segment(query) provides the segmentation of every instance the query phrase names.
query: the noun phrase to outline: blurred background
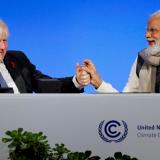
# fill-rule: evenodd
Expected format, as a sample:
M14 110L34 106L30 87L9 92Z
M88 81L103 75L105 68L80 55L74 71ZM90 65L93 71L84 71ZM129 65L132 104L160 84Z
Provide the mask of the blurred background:
M74 75L76 63L82 63L84 59L91 59L95 64L100 75L101 75L102 79L112 84L117 90L122 91L128 79L129 72L138 52L147 46L145 38L145 33L147 21L150 15L154 12L160 9L160 4L159 0L111 0L113 1L105 0L47 0L43 1L37 0L9 0L5 1L1 1L0 18L8 24L10 32L9 43L9 49L20 50L26 53L32 63L36 65L39 70L53 77L64 77ZM93 86L87 86L84 93L95 93Z

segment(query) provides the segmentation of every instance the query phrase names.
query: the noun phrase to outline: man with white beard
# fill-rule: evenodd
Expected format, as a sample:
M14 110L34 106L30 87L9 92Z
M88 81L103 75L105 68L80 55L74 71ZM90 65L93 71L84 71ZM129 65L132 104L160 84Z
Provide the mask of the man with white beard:
M158 12L153 13L150 18L147 25L146 35L146 39L148 42L148 48L143 50L139 52L138 56L135 61L132 67L129 77L128 82L125 87L124 86L123 92L154 92L159 93L160 91L160 11L156 11ZM93 63L89 60L84 60L83 70L87 71L90 75L90 82L87 82L93 85L96 89L98 93L115 92L119 92L114 88L113 88L111 84L107 83L102 80L97 72L95 67Z

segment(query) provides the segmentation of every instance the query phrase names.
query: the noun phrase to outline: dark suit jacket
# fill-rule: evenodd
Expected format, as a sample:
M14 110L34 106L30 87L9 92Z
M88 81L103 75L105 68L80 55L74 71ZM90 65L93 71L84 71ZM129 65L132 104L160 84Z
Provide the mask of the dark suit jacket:
M4 59L4 63L14 81L18 88L21 94L22 93L33 93L31 92L40 93L80 93L84 91L82 90L80 90L75 87L72 81L72 77L61 78L55 79L48 76L42 73L36 69L35 65L32 64L23 52L19 51L7 51L7 52Z

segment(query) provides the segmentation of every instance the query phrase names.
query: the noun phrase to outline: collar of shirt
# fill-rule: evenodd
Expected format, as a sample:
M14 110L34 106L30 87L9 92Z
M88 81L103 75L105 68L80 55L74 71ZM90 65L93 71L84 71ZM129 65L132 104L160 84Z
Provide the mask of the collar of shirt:
M10 74L7 69L4 63L0 63L0 79L1 87L9 87L13 88L14 92L15 93L19 93L18 89Z

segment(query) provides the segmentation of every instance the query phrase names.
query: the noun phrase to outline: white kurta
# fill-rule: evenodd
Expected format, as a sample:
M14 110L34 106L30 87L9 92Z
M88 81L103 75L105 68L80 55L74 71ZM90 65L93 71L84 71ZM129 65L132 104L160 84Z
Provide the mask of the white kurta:
M136 71L137 59L136 59L131 69L131 71L129 75L128 81L126 85L123 90L123 92L140 92L139 87L140 89L139 84L139 79L136 73ZM114 92L118 92L111 84L104 81L103 81L100 87L96 90L98 94L99 93L103 93Z

